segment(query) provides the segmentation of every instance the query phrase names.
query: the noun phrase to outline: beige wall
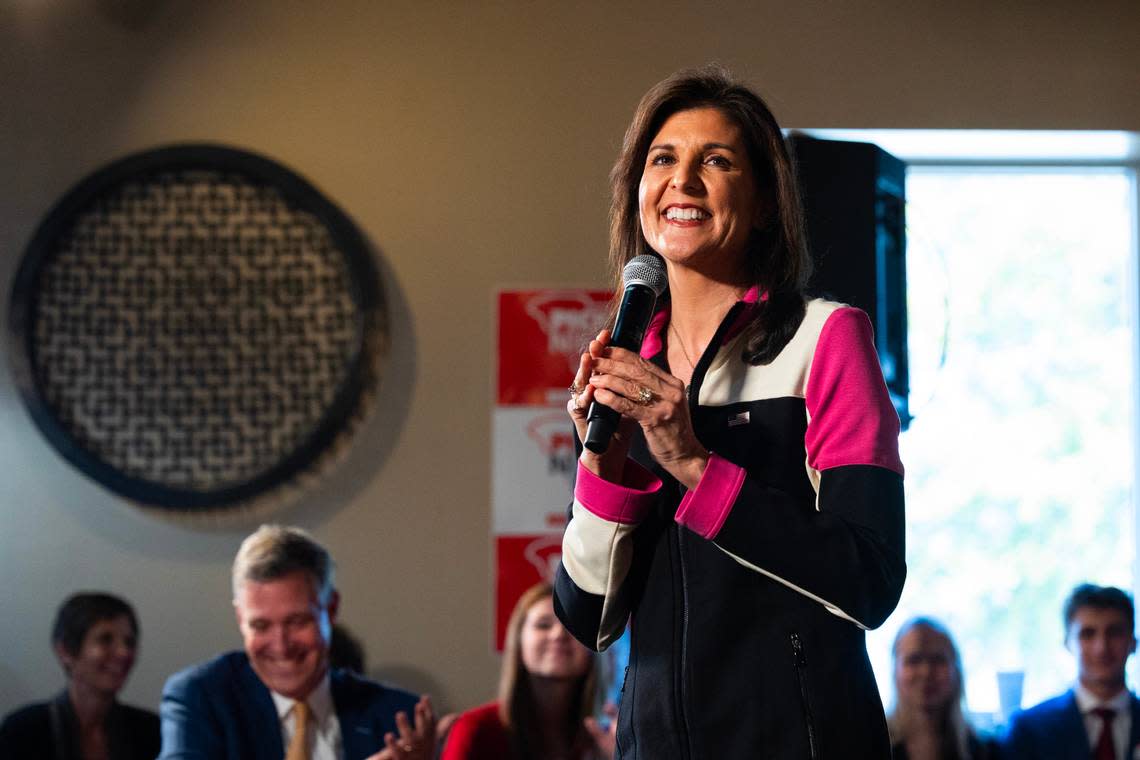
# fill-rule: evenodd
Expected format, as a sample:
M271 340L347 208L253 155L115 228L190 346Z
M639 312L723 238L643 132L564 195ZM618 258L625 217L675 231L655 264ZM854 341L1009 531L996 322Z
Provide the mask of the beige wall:
M334 476L279 517L309 527L339 558L344 618L364 637L375 671L417 689L430 689L447 708L465 707L490 697L498 668L490 647L489 451L493 291L498 285L593 283L601 281L606 199L605 177L626 121L641 91L673 69L717 59L764 92L785 126L1140 129L1140 4L1127 0L1076 5L1058 0L988 3L742 1L711 10L698 3L406 2L17 1L0 4L0 264L5 292L30 233L56 197L89 171L125 153L172 141L211 140L254 149L297 169L354 217L379 251L397 332L379 408ZM126 699L153 707L169 672L238 643L227 594L228 563L248 524L204 531L125 506L65 463L40 439L4 373L0 380L0 573L7 581L0 613L0 712L53 691L62 682L45 640L57 601L77 586L116 589L137 603L144 629L143 651Z

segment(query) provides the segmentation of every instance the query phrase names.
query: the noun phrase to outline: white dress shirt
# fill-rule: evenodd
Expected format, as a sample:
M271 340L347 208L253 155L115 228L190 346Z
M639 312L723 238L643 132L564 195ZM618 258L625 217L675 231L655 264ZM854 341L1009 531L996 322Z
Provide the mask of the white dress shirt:
M312 722L310 728L309 739L311 760L343 760L343 751L340 727L331 695L330 678L328 673L306 700L310 709ZM281 726L283 745L287 750L296 728L294 705L296 701L270 690L276 708Z
M1109 700L1101 700L1078 683L1075 688L1076 701L1082 716L1090 742L1090 748L1095 750L1103 727L1103 720L1092 711L1102 707L1112 709L1115 713L1112 723L1113 741L1117 760L1132 760L1133 755L1128 745L1131 729L1131 694L1126 688Z

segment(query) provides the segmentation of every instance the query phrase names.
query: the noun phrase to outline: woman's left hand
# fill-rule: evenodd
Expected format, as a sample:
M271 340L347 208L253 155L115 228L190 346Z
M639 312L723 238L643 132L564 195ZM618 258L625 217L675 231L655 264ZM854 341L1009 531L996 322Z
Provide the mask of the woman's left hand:
M696 488L710 455L695 435L692 426L684 382L630 351L606 345L592 355L593 363L590 385L594 386L594 398L641 425L649 449L656 461L688 489Z

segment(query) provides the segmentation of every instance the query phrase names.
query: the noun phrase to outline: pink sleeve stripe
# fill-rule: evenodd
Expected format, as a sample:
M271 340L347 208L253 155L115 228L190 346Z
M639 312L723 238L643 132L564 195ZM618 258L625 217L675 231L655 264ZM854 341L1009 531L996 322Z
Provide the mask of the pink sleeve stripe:
M656 476L632 460L627 460L621 484L616 484L600 478L579 463L574 496L576 502L596 516L607 521L630 525L641 522L654 502L662 483Z
M660 310L653 316L645 334L639 354L643 359L649 359L658 354L664 349L664 343L662 337L671 310L667 307Z
M805 402L810 419L805 439L809 466L820 471L839 466L856 465L875 465L903 474L903 467L898 452L899 421L886 389L874 345L871 326L866 314L855 308L845 307L833 311L822 328L814 354L805 395Z
M697 488L687 493L683 498L675 516L675 521L707 539L712 539L718 534L734 504L743 484L745 476L744 469L713 453L708 462Z

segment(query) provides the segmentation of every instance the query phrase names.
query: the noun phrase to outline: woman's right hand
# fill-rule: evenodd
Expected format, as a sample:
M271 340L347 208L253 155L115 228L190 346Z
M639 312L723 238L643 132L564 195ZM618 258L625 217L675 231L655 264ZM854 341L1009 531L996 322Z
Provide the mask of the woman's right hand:
M581 356L578 370L574 378L572 388L581 390L573 394L566 407L575 426L579 441L585 441L587 433L587 414L594 397L595 388L590 384L595 362L609 342L611 335L609 329L600 332ZM636 422L623 415L606 451L601 456L583 448L579 461L587 470L608 481L620 484Z

